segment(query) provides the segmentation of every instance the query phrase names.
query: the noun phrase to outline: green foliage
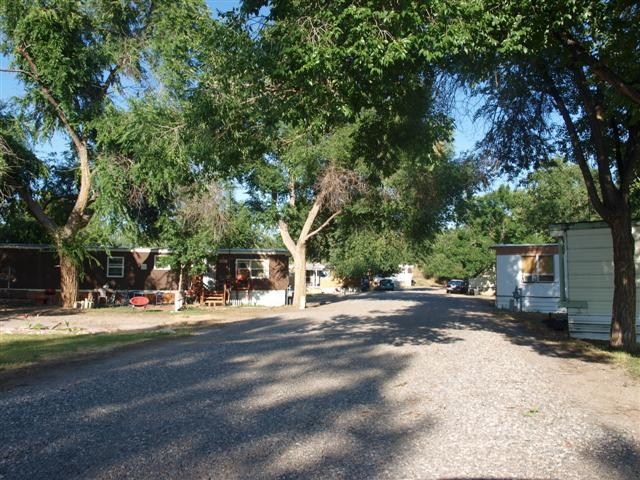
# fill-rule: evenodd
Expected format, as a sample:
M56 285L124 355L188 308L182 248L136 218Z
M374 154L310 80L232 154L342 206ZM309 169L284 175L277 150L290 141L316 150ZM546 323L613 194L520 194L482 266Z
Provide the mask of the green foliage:
M402 238L389 231L377 231L364 229L351 234L340 246L333 249L331 253L330 262L337 276L344 278L357 278L374 274L379 274L385 276L397 273L400 264L405 263L408 255L407 245Z
M431 243L429 252L422 262L422 266L424 273L436 278L465 278L477 276L488 269L494 262L495 258L493 252L490 248L494 243L491 237L485 233L472 227L461 227L456 229L446 230L436 236L435 240Z
M23 207L15 197L10 198L5 198L0 205L0 243L28 243L33 244L48 243L48 238L47 233L36 220L25 212Z
M251 209L245 204L232 201L228 207L227 222L223 235L219 243L220 248L284 248L282 241L276 230L269 225L273 224L263 215Z
M556 158L529 175L526 181L527 191L530 201L526 203L527 210L526 221L531 230L541 234L548 232L549 225L555 223L566 223L584 221L599 220L598 216L590 205L587 191L579 168L575 165L566 163L562 159Z
M177 169L176 115L166 97L147 95L144 101L136 102L135 98L147 89L155 89L163 79L170 83L170 72L178 68L183 79L187 78L184 66L178 67L179 60L184 60L184 48L170 52L167 43L188 45L187 38L197 39L192 27L198 20L205 28L211 20L203 1L156 2L152 5L145 1L121 2L94 0L86 2L64 1L47 4L17 0L3 3L0 9L1 49L11 60L11 71L21 83L26 93L12 105L35 143L58 132L66 135L74 150L65 157L69 167L80 167L74 180L76 196L81 182L90 187L93 180L106 194L103 204L124 200L124 193L116 190L135 181L146 186L145 194L153 195L157 190L172 188L175 183L171 177L181 175L185 168ZM75 215L90 217L94 213L91 202L75 203L74 220L65 226L70 230L82 228L87 222L77 222ZM32 172L32 181L21 181L32 188L42 185L40 172ZM86 147L89 152L88 169L78 163L82 161L81 150ZM67 218L53 218L53 226L62 227ZM51 161L41 163L55 166L63 156L61 152ZM102 166L105 162L118 164L121 172ZM92 198L94 202L102 192L94 188ZM109 180L119 180L119 184L108 185ZM99 178L103 170L109 172L104 178ZM96 205L102 211L106 206Z
M421 260L426 274L436 277L450 278L457 277L473 277L488 269L494 264L495 258L490 246L495 244L544 243L554 241L549 236L549 225L555 223L584 221L590 219L591 210L588 203L586 192L579 169L558 159L546 163L545 167L530 174L524 187L515 190L506 185L502 185L493 191L473 197L458 207L457 216L458 226L442 232L427 246Z
M531 200L526 190L512 190L508 185L501 185L497 190L470 199L465 206L459 217L462 224L472 226L478 231L491 238L494 243L534 243L547 236L546 232L537 232L527 222L527 218Z
M420 52L423 48L423 32L429 8L422 1L404 1L402 9L397 9L385 2L376 1L354 2L297 2L273 1L269 2L244 2L244 11L257 12L260 5L269 5L268 13L259 31L261 50L266 53L267 68L275 85L282 85L279 101L286 123L311 123L323 130L323 126L352 121L361 110L374 106L380 108L380 118L397 110L397 102L405 102L408 93L417 91L430 82L427 74L420 77L415 73L427 71L420 59ZM392 123L397 116L391 115L388 119Z

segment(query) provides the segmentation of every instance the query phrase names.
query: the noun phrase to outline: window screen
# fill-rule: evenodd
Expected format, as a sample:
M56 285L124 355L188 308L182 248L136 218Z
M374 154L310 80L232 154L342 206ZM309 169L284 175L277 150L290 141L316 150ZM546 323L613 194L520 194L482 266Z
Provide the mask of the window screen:
M107 277L113 277L122 278L124 275L124 257L108 257L107 262Z

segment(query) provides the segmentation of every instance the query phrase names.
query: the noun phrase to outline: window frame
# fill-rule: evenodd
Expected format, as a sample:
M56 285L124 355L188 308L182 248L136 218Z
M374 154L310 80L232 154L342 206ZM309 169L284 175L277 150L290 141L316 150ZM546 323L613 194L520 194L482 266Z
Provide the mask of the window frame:
M555 280L555 259L553 254L522 254L520 257L520 269L523 283L553 283ZM531 263L532 268L526 270L527 263ZM550 267L550 270L549 270L544 267ZM551 261L547 263L549 259Z
M125 256L108 256L107 259L106 274L107 278L123 278L125 269ZM118 260L120 263L119 265L116 261L116 264L113 263L114 260Z
M252 280L268 280L270 272L269 271L269 259L252 259L238 258L235 262L235 269L236 277L240 276L240 271L249 271L249 278ZM254 272L261 272L263 275L254 275ZM260 264L260 268L255 268L254 265L258 265L256 264ZM248 265L248 267L241 267L240 264Z

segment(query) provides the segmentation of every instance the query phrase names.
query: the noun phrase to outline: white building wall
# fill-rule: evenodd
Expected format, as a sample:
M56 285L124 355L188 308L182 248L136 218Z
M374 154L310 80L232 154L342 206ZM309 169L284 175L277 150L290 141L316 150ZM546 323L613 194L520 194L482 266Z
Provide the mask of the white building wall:
M570 335L576 338L599 340L609 340L613 298L613 251L611 234L608 227L594 228L574 228L565 231L565 257L567 284L567 309ZM636 240L636 271L640 274L639 251L639 240L640 232L635 227L633 233ZM640 304L637 303L636 325L639 330L638 314L640 314ZM638 288L640 275L636 275L636 289ZM640 330L637 338L640 342Z
M551 282L536 282L524 283L520 265L520 260L523 253L503 255L499 253L496 257L496 307L502 309L514 309L532 312L543 312L554 313L564 311L558 305L560 298L560 260L558 254L554 255L554 266L555 280ZM516 288L520 289L521 297L517 301L514 297L514 292Z
M248 295L246 291L240 291L236 297L236 291L232 291L230 301L232 305L239 306L265 306L269 307L282 306L286 305L286 300L287 290L252 290Z
M396 286L403 288L410 288L413 284L413 271L415 267L414 265L408 265L400 265L400 270L397 274L392 277Z

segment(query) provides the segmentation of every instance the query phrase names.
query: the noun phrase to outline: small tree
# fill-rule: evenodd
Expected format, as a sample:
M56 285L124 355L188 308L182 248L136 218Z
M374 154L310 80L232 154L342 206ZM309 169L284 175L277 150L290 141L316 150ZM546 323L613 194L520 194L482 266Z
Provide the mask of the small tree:
M173 269L179 271L178 288L179 292L184 289L184 274L201 274L205 272L206 262L218 248L229 223L224 191L218 184L210 184L202 187L183 188L176 198L176 204L174 209L165 212L160 222L162 232L159 240L171 250L170 256Z

